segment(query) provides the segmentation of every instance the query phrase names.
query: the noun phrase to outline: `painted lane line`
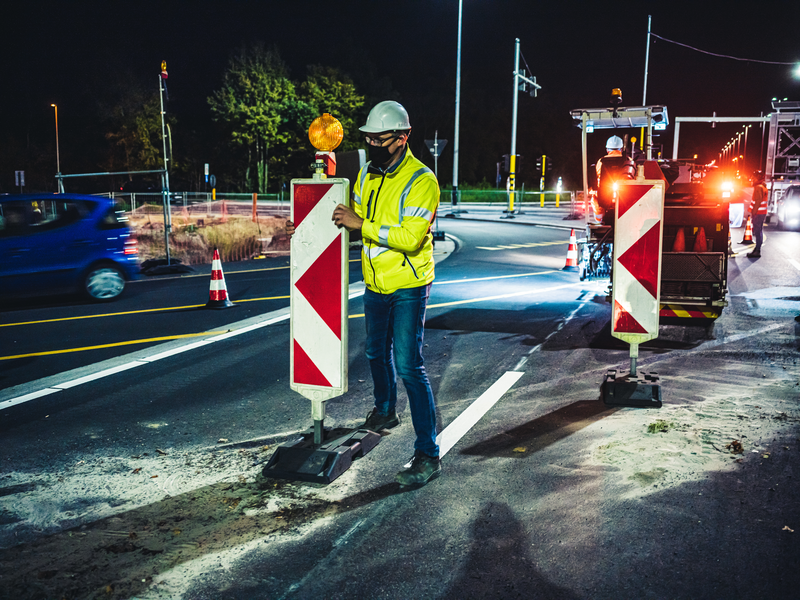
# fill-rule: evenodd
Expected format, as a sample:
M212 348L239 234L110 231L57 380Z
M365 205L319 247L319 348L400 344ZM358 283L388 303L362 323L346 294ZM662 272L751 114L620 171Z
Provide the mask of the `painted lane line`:
M510 371L505 373L437 436L437 443L440 449L440 458L444 456L498 401L522 376L523 372Z
M434 281L434 286L485 281L503 279L516 278L541 275L554 273L559 271L553 270L544 271L516 274L512 275L494 276L475 278L456 280L438 281Z
M278 312L284 312L269 319L229 332L209 332L205 334L215 336L208 339L202 340L173 349L142 358L89 375L55 385L17 397L0 402L0 410L26 402L59 391L68 389L136 367L152 363L159 360L173 356L204 346L283 321L288 320L289 314L288 308Z
M219 335L220 332L209 331L205 332L189 334L184 334L169 336L163 336L155 338L138 339L93 346L55 350L5 356L0 356L0 361L41 356L47 356L102 349L131 345L177 340L194 337Z
M45 388L40 390L1 402L0 403L0 410L6 409L18 404L20 404L58 392L62 391L61 389L51 388Z
M577 282L575 283L567 284L540 289L534 289L487 297L476 298L458 301L428 305L428 308L438 308L448 306L452 306L477 302L481 302L508 298L526 295L536 294L583 285L583 282Z
M201 308L207 306L204 304L167 307L110 313L95 315L74 316L34 321L7 323L0 323L0 327L6 327L22 325L28 325L49 323L66 321L108 317L126 315L168 311L184 310ZM281 296L247 299L237 300L234 304L246 302L262 301L282 299L288 299L289 295Z
M583 284L579 281L578 283L568 284L541 289L528 290L502 295L487 297L476 298L458 301L428 305L427 309L437 308L479 302L501 299L525 295L536 294L566 288L572 287ZM364 317L364 313L352 314L348 318L359 318Z
M69 389L96 380L143 365L148 363L137 360L92 374L59 384L52 386L53 388L61 390Z

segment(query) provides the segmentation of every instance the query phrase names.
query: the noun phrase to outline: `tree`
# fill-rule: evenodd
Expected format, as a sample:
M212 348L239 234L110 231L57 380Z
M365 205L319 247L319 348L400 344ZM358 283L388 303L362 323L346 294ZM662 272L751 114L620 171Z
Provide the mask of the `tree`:
M275 48L267 50L258 44L250 48L243 48L241 52L232 58L224 75L222 87L208 99L214 121L222 124L227 131L232 145L246 150L246 160L244 183L247 189L255 189L261 193L266 192L268 180L268 165L284 164L287 158L286 147L294 137L287 123L292 114L301 111L294 84L289 80L287 68ZM255 187L251 174L255 170Z
M208 100L214 121L222 127L230 143L237 152L242 151L245 166L240 188L266 193L269 175L273 181L283 181L294 176L307 176L314 151L309 142L307 132L312 120L326 111L341 121L345 130L345 139L340 149L347 150L357 148L360 144L356 129L364 99L357 91L352 81L335 69L316 65L309 67L306 80L298 85L290 80L288 70L276 48L265 49L260 43L249 48L245 47L231 60L223 77L223 84Z
M161 106L158 91L128 84L126 89L118 97L113 105L104 112L107 116L107 132L105 136L118 151L109 154L107 168L113 171L120 170L131 171L163 169L161 115ZM174 118L167 116L167 122L174 125Z
M301 85L301 97L313 110L316 117L326 112L337 118L342 124L344 131L344 139L340 147L342 151L358 149L362 144L360 135L356 132L361 115L361 110L364 105L364 97L357 92L355 85L351 79L334 68L317 65L308 66L307 79Z

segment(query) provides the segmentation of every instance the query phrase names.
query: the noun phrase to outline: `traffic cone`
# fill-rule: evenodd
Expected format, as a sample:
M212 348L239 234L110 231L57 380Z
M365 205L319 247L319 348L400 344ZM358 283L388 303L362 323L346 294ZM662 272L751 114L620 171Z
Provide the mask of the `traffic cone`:
M578 265L577 244L575 230L571 228L571 231L565 267L561 270L574 271L578 271L579 269Z
M703 227L700 227L696 237L692 251L698 253L703 253L708 252L707 246L707 242L705 234Z
M674 241L672 249L672 252L685 252L686 248L685 240L685 236L683 228L679 228Z
M222 268L219 250L215 248L212 263L212 271L210 285L210 296L205 308L220 309L236 306L228 299L226 285Z
M753 243L752 217L748 216L744 236L741 244L746 244Z

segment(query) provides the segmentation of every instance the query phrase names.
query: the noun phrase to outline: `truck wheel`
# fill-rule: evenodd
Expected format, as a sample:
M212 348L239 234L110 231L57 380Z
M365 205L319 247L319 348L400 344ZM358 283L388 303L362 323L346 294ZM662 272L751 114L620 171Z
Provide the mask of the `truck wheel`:
M110 301L119 296L125 288L125 279L122 273L117 267L110 265L97 265L90 268L84 278L83 283L83 290L86 296L93 300L103 302Z

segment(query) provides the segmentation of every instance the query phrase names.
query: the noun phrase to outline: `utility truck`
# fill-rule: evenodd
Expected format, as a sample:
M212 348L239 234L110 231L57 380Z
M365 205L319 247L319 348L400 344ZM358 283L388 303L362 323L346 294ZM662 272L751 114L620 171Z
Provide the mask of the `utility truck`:
M633 179L648 166L647 179L663 178L666 182L663 212L660 281L660 317L674 317L690 319L716 319L727 304L728 253L730 245L729 222L729 203L734 192L731 179L718 168L695 164L693 160L664 160L653 156L653 130L664 130L668 123L667 106L647 106L579 109L571 111L571 116L582 133L582 171L586 221L585 238L579 241L579 271L581 280L606 279L613 282L614 205L616 201L616 182L623 179ZM610 173L599 177L588 156L587 135L599 131L602 136L619 135L624 140L621 160L602 161L614 163ZM637 148L633 140L642 134L644 142L644 151ZM610 283L607 296L610 300L613 291Z

